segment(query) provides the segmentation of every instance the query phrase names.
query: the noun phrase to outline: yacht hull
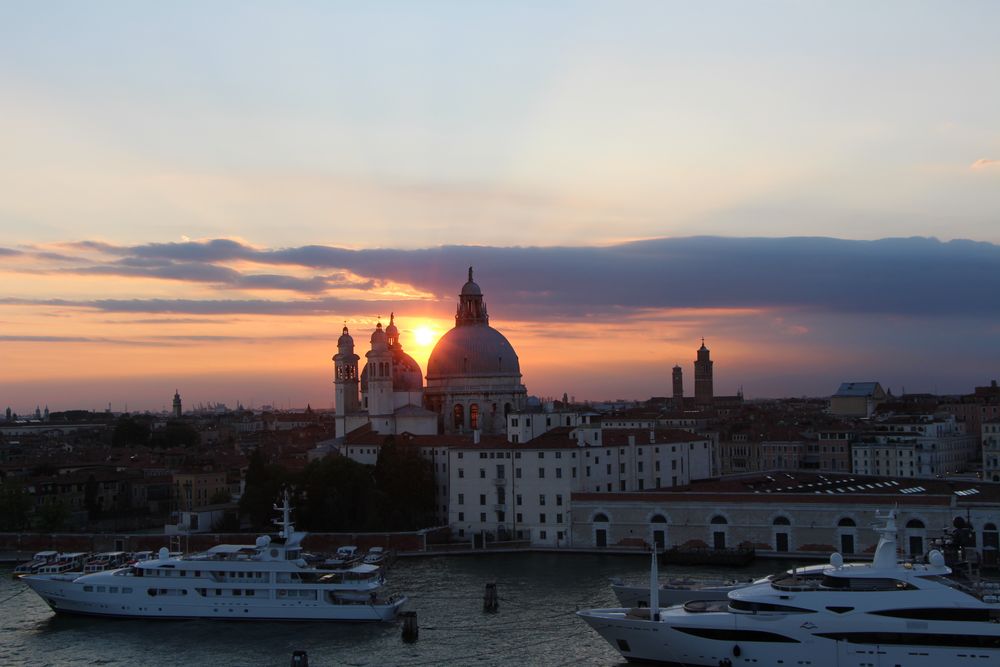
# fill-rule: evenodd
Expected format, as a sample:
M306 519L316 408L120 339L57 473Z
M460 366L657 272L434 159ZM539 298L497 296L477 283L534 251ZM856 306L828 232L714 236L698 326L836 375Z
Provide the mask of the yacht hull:
M577 612L581 618L629 661L683 667L717 667L721 664L800 665L811 667L870 667L883 665L913 667L940 667L944 665L1000 665L1000 636L996 641L997 648L987 647L852 643L818 636L805 629L771 621L740 623L738 628L729 623L735 635L744 630L779 633L793 641L773 642L750 641L744 638L720 640L689 634L707 629L719 629L718 623L684 623L667 610L659 622L631 616L628 609L597 609Z
M214 599L191 595L150 595L146 586L136 582L129 593L86 592L83 584L66 577L25 576L21 579L57 613L126 618L303 621L383 622L393 620L407 600L404 596L379 602L331 603L321 600L290 600L268 599L263 597Z

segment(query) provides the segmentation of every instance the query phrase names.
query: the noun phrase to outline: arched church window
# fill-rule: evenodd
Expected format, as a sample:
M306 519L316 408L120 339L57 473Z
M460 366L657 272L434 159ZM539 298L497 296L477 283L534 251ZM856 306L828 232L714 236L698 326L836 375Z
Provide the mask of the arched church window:
M843 527L853 527L856 525L853 519L845 517L838 521L838 526Z
M773 525L790 525L790 521L787 517L783 516L777 516L773 521Z
M464 407L460 404L456 404L453 409L453 425L455 429L460 429L464 427Z
M607 515L602 513L598 513L593 520L594 523L607 523L608 519Z
M651 523L667 523L666 518L660 514L655 514L650 520Z
M711 518L710 523L716 525L723 525L728 523L727 519L720 515L716 515Z
M906 528L913 529L924 529L925 527L922 521L918 519L912 519L906 523Z
M478 421L479 413L479 409L478 404L472 403L469 408L470 426L471 429L475 429L479 428Z

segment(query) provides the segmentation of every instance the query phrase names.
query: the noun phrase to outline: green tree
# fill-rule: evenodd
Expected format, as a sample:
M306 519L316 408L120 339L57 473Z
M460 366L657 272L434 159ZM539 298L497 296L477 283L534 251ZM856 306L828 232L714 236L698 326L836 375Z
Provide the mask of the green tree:
M330 457L309 464L300 478L298 488L300 497L297 501L299 521L303 527L309 530L379 530L384 528L382 510L384 503L377 492L372 477L372 467L341 457Z
M239 504L241 514L249 517L251 524L257 527L268 527L275 514L272 506L278 501L283 487L290 481L288 472L281 466L267 463L259 449L251 453L245 478L244 491Z
M401 446L390 436L381 448L374 472L376 486L386 504L383 513L384 528L391 530L411 530L428 526L433 522L436 488L432 463L421 456L415 447Z

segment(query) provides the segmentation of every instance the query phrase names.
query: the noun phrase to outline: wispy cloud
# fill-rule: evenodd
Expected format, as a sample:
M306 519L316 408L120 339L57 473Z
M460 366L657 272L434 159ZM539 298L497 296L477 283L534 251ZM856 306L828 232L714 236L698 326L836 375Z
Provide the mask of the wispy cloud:
M1000 160L994 159L981 158L978 159L970 165L970 169L977 170L1000 167Z

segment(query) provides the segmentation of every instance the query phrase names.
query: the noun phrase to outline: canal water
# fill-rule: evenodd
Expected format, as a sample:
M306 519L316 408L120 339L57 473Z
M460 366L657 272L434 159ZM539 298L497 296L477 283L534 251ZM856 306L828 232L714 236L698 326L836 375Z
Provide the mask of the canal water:
M67 665L244 666L287 666L294 650L307 650L311 666L525 665L590 665L607 667L624 664L620 656L573 614L577 609L617 606L609 584L611 576L642 584L648 578L648 556L530 553L398 559L388 574L391 592L403 592L411 598L406 609L418 612L419 640L413 644L401 641L401 624L365 624L123 620L57 616L22 583L11 578L9 569L0 571L0 665L60 666ZM751 577L790 567L793 563L759 562L747 569L672 568L662 576ZM495 580L500 599L498 612L482 612L485 584Z

